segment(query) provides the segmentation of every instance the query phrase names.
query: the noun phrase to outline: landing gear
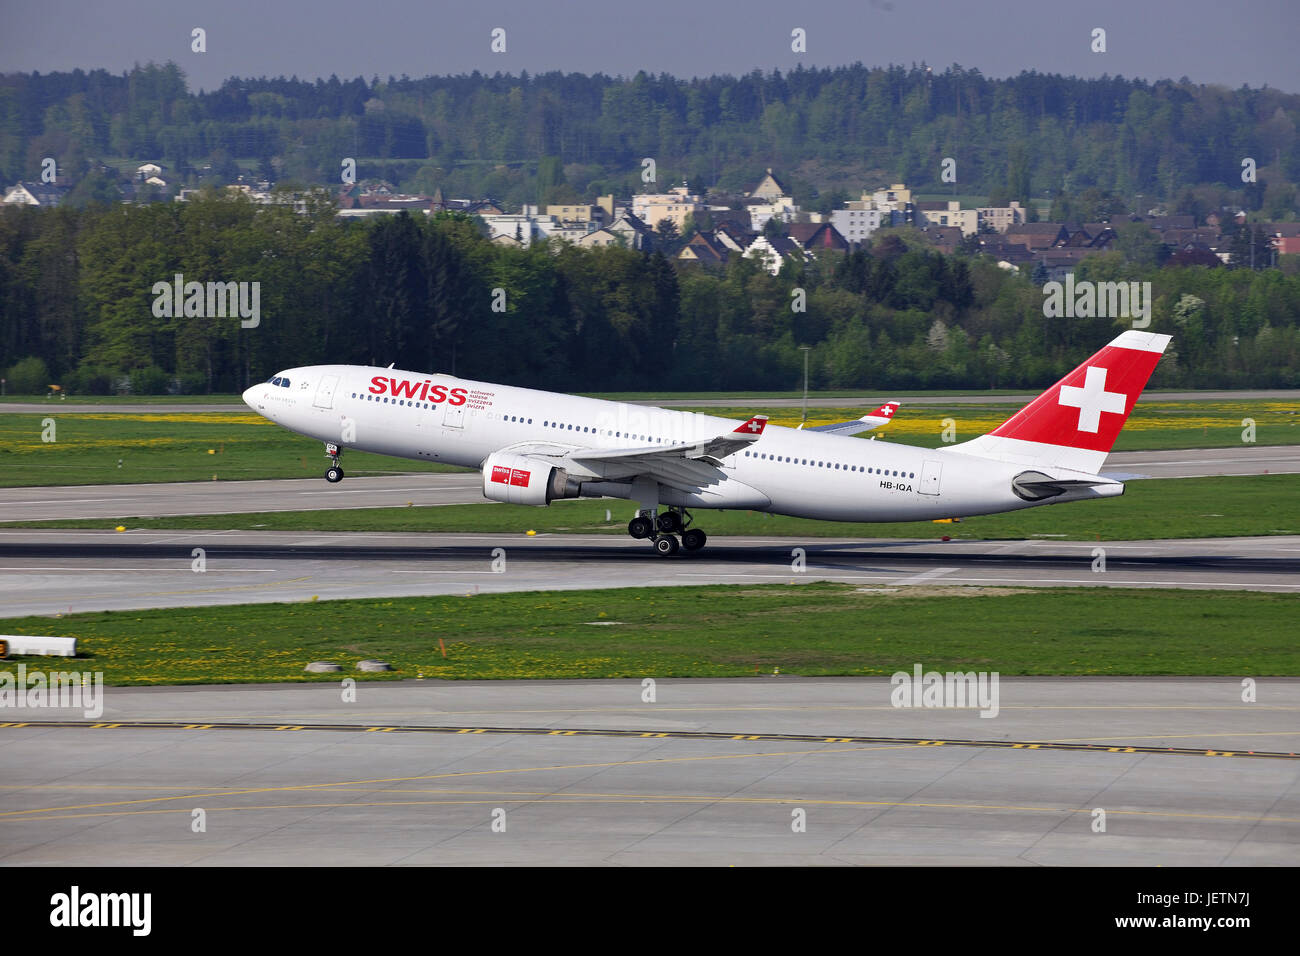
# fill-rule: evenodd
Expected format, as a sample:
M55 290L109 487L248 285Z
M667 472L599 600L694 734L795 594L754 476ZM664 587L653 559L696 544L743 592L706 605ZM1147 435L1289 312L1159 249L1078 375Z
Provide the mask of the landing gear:
M653 533L653 525L649 518L639 515L631 520L628 525L628 533L635 539L643 539L651 537Z
M325 476L326 480L331 483L336 483L341 481L344 477L344 473L341 467L341 450L338 445L331 443L326 443L325 448L327 457L331 458L331 467L327 469Z
M671 556L676 554L679 549L679 544L676 537L669 534L657 536L654 541L654 546L656 553L662 556Z
M700 529L693 528L685 531L682 535L681 540L682 547L689 552L697 551L704 547L707 540L707 536L704 531Z
M676 511L669 510L658 514L656 524L659 531L666 534L671 534L681 532L683 527L682 514Z
M688 527L692 519L690 514L681 508L671 507L666 510L644 509L628 523L628 533L635 539L650 539L657 554L664 556L672 556L683 550L690 552L698 551L704 547L708 537L702 530Z

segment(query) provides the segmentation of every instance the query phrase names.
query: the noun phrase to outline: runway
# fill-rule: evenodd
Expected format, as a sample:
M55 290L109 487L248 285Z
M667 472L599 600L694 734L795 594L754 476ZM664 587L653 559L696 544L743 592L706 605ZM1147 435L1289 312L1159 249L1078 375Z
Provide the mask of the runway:
M476 472L373 477L348 477L335 486L321 478L244 481L0 488L0 521L180 516L213 513L238 514L274 511L337 510L356 508L423 506L488 502L482 495L482 477Z
M0 863L7 865L249 865L293 862L308 865L856 865L1295 865L1300 862L1300 761L1287 755L1299 750L1300 680L1260 678L1256 703L1242 703L1239 679L1002 679L997 717L985 719L974 709L894 708L888 678L658 681L650 703L641 680L363 683L347 704L337 684L108 689L99 726L13 726L30 720L84 721L80 711L9 711L0 730ZM1238 758L1249 750L1278 756Z
M201 606L348 598L716 584L792 583L834 581L870 587L945 586L1075 586L1247 590L1291 594L1300 592L1300 536L1105 542L1105 571L1096 571L1095 543L1037 539L1009 541L812 539L715 536L700 554L660 558L645 544L623 536L569 535L360 533L44 531L0 529L0 593L6 594L5 616L160 607ZM804 570L795 571L795 548L804 548ZM203 571L195 571L195 549L202 549Z
M483 503L480 477L476 472L377 477L349 477L332 486L322 478L250 481L0 488L0 521L184 516L195 514L317 510ZM1112 453L1108 458L1104 472L1160 478L1300 473L1300 446L1246 446L1230 448Z

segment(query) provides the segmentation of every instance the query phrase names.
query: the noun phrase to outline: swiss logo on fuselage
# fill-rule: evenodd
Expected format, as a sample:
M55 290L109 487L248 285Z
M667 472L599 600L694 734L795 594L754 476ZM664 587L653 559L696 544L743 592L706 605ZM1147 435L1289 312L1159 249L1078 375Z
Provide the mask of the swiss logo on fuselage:
M467 390L463 388L449 388L441 384L434 384L431 380L417 381L403 380L381 376L376 376L371 379L369 390L374 395L389 395L395 398L407 398L418 401L426 401L436 404L444 401L453 406L464 405L467 399Z

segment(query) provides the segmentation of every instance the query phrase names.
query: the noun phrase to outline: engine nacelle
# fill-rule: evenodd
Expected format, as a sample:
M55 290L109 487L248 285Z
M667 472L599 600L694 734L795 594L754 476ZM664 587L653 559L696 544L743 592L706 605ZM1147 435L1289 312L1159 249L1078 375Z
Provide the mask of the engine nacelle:
M540 458L503 452L498 452L488 457L483 464L483 495L490 499L507 503L544 506L553 500L579 497L581 493L581 481L570 476L568 472Z

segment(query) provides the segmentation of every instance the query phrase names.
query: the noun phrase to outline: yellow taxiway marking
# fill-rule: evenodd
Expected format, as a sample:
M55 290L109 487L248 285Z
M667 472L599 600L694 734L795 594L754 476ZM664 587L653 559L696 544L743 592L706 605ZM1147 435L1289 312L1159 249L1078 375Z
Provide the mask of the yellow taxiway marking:
M878 745L843 748L677 757L652 758L630 761L612 761L470 771L456 771L434 774L291 786L256 788L238 788L202 795L208 798L215 796L237 796L255 793L290 792L338 787L403 783L415 781L491 775L618 767L642 765L727 760L740 760L768 757L814 756L838 753L901 749L908 749L914 745L907 744ZM188 798L193 794L181 794L174 796L164 796L125 801L0 811L0 818L31 818L37 815L64 811L97 809Z
M1015 804L939 803L912 801L839 800L792 796L778 797L747 797L723 794L556 793L536 791L476 791L402 790L384 791L399 794L439 794L441 799L419 800L382 800L359 802L280 804L204 808L208 813L285 810L348 809L362 808L493 805L501 803L534 804L547 802L565 804L681 804L783 806L794 805L824 807L830 809L907 809L950 811L1035 813L1069 815L1092 814L1092 807L1027 806ZM1159 810L1113 809L1108 814L1120 816L1219 821L1230 823L1300 823L1300 818L1260 815L1214 814ZM57 820L163 814L190 814L190 807L175 808L124 809L42 816L41 820ZM307 785L293 788L272 788L314 793L317 788ZM334 784L321 784L331 792L353 792ZM358 792L374 793L373 788L357 788ZM456 799L478 797L485 799Z

